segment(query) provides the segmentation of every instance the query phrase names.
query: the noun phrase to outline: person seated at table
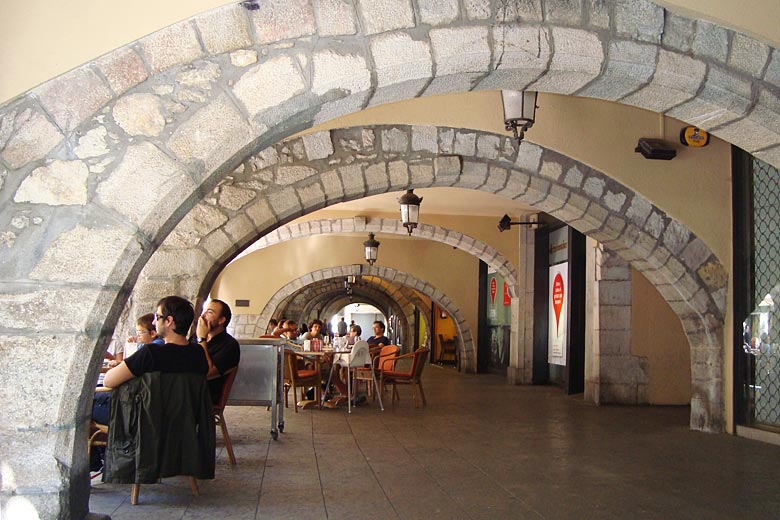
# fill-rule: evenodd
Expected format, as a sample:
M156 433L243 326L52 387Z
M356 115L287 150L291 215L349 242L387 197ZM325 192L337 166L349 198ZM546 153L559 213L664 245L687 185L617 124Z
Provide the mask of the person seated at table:
M278 322L276 326L271 332L270 334L275 337L281 337L281 335L284 331L286 324L287 320L283 318L278 321Z
M145 344L132 356L107 372L104 381L106 387L115 388L127 381L148 372L194 373L201 374L205 377L209 369L209 365L203 349L198 345L189 342L186 336L194 319L194 310L192 304L185 299L177 296L169 296L159 300L154 317L157 335L164 340L164 344L151 343Z
M272 334L275 329L277 328L278 324L278 320L277 320L273 318L269 320L269 323L266 330L266 334Z
M297 322L293 320L286 320L283 327L279 327L272 335L275 337L285 338L289 340L294 340L298 338L299 334ZM280 325L282 323L280 320Z
M357 324L353 322L350 326L349 331L347 338L348 338L347 345L354 345L356 342L361 340L362 328Z
M156 314L152 314L156 335L161 339L161 343L153 341L142 345L134 355L124 360L107 372L103 382L105 387L114 388L131 379L142 375L147 372L192 372L207 375L209 367L208 362L202 348L188 341L186 335L194 318L194 310L190 302L177 296L169 296L158 301ZM100 424L109 424L110 392L99 392L95 397L93 404L93 420ZM90 460L91 470L98 470L100 466Z
M213 299L206 304L202 314L198 319L196 329L196 341L204 349L209 367L207 376L212 403L216 403L220 400L226 373L239 364L240 358L240 347L238 342L226 329L232 317L232 312L228 304L218 299Z
M368 338L367 342L372 349L375 347L380 347L386 346L391 344L391 341L384 335L385 331L385 325L382 321L376 320L378 321L374 321L372 327L374 335Z
M136 335L128 337L127 342L134 343L139 346L149 343L165 344L162 338L158 337L155 327L153 313L148 313L137 318L136 323ZM117 351L115 355L109 357L108 352L105 358L109 360L108 366L111 367L117 366L123 359L124 355L124 350L120 346L121 350Z
M311 323L308 331L302 337L303 340L310 340L317 339L321 341L325 338L324 337L322 332L323 322L318 319L314 319Z

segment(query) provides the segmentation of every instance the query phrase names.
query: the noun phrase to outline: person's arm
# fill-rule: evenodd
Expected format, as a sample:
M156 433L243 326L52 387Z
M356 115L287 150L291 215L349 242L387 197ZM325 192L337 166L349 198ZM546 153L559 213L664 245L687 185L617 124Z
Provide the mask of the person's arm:
M196 334L199 344L203 350L208 364L208 368L207 379L212 379L220 376L220 372L214 363L208 351L207 342L206 338L207 338L209 332L209 328L208 324L203 316L198 317L198 323L196 329Z
M122 363L108 371L105 375L104 381L103 383L105 387L115 388L134 377L134 375L127 366L125 362Z

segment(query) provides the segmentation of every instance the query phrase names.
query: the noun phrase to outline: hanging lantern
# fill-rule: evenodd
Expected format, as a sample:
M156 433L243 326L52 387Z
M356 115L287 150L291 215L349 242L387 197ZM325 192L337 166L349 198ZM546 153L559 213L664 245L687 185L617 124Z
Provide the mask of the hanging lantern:
M414 194L413 189L408 189L406 193L398 201L400 205L402 225L407 228L409 236L411 234L413 229L417 227L419 220L419 208L423 198Z
M365 258L367 262L371 265L373 265L377 259L378 254L378 250L380 243L373 237L375 237L374 233L369 233L369 239L363 243L365 250Z

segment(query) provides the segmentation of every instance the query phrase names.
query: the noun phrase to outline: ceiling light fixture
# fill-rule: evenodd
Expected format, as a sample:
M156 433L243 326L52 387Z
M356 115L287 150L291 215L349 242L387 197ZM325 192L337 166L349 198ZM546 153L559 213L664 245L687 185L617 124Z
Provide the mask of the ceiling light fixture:
M520 145L524 137L524 132L533 126L535 118L537 95L537 91L527 91L501 90L503 108L505 129L513 132L514 137Z
M381 243L374 239L375 236L374 233L369 233L368 238L363 244L365 249L365 258L368 263L373 266L377 259L378 253L378 249Z
M411 235L414 228L416 228L419 222L419 209L423 198L414 194L413 189L408 189L406 193L398 200L400 207L402 224L407 230L409 235Z

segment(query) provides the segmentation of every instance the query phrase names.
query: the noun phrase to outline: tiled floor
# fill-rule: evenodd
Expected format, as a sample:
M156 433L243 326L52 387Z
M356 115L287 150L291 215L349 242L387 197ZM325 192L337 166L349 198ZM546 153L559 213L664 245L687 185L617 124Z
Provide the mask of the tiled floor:
M425 369L426 408L413 408L409 388L400 388L402 402L381 412L378 405L361 406L348 415L346 409L305 411L295 414L288 408L279 441L270 440L270 414L263 408L229 408L226 413L239 465L230 467L218 433L217 475L214 481L200 481L201 496L191 496L186 478L165 479L162 484L143 486L138 506L129 505L129 486L94 483L90 510L111 515L112 519L341 519L446 518L471 519L538 518L780 518L780 447L725 435L714 435L688 431L688 408L594 406L564 395L555 387L508 387L503 378L487 375L464 375L434 365Z

